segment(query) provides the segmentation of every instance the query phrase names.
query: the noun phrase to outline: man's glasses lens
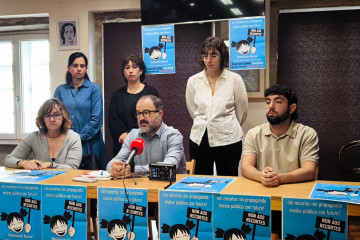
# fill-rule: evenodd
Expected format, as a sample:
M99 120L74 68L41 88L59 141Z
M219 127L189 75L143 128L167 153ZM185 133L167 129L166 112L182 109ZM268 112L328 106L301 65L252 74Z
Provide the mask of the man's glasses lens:
M50 120L52 118L56 119L60 118L61 115L62 117L62 113L56 113L52 115L49 114L45 115L44 116L45 121L46 120Z
M159 110L155 110L149 111L151 110L145 110L147 111L140 112L136 112L135 115L136 118L140 118L141 116L141 114L144 118L148 118L149 117L151 112L159 112Z

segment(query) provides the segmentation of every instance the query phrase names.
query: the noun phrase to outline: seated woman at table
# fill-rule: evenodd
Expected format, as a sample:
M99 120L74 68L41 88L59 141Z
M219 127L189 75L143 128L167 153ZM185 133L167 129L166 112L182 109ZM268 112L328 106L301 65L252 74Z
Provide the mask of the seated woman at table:
M53 98L43 103L38 112L36 120L36 125L39 129L39 131L32 132L23 139L11 153L5 159L5 167L20 168L35 170L46 168L77 169L81 163L82 155L82 149L81 140L79 134L70 129L72 123L65 106L59 99ZM31 152L33 155L33 160L26 160Z

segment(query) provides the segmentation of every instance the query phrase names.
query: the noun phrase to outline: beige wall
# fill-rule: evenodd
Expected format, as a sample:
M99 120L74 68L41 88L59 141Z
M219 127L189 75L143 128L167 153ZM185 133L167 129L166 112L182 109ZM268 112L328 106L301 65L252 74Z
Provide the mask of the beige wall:
M89 74L91 79L102 85L102 79L96 79L96 69L92 60L95 52L94 39L93 34L94 30L93 15L94 12L109 12L133 10L140 10L140 0L52 0L1 0L0 16L5 15L33 14L40 13L49 13L49 19L50 53L50 71L51 91L54 92L55 88L64 82L68 55L74 50L64 51L58 51L56 21L58 18L77 17L79 21L79 27L80 51L85 53L89 58ZM266 121L263 101L259 102L249 102L249 110L248 117L244 125L245 134L249 128L250 128Z
M56 21L58 18L77 17L79 22L79 27L80 51L88 56L92 56L94 47L90 45L92 37L92 12L97 12L116 11L120 10L124 11L132 9L140 9L140 0L1 0L0 16L5 15L33 14L42 13L48 13L49 15L50 58L50 71L51 91L53 92L58 85L64 82L68 55L74 50L64 51L58 51L57 33L56 26ZM89 74L92 79L95 79L94 66L90 65L89 68ZM96 82L103 81L100 79L96 79Z

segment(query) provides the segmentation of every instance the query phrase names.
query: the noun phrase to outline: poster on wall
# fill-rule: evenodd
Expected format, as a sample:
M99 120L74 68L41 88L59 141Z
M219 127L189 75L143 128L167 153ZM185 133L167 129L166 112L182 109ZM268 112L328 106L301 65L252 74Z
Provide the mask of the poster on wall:
M175 46L174 25L164 25L160 26L142 27L142 42L144 61L146 68L146 74L166 74L175 73Z
M6 240L21 239L42 239L41 228L41 224L42 220L41 215L41 189L40 185L34 184L1 183L0 196L0 211L1 215L0 228L0 239Z
M287 198L283 198L282 202L283 206L282 218L283 228L283 234L282 232L283 239L290 240L302 239L333 240L347 240L347 204L345 203L321 200ZM301 227L299 227L299 223L301 223Z
M271 240L271 197L238 195L222 195L214 195L214 239L256 239Z
M42 229L43 239L55 239L78 240L87 240L87 196L86 187L80 186L71 186L49 185L42 185Z
M147 189L131 189L117 188L98 187L98 207L99 229L99 239L105 240L118 239L126 239L130 240L141 239L148 239L147 202Z
M265 17L255 17L253 18L246 18L231 20L229 20L229 30L230 68L232 70L259 69L265 69Z
M213 195L208 193L182 192L178 191L160 190L159 193L159 230L160 240L185 239L213 239L212 219L213 215L213 210L212 206L213 200Z

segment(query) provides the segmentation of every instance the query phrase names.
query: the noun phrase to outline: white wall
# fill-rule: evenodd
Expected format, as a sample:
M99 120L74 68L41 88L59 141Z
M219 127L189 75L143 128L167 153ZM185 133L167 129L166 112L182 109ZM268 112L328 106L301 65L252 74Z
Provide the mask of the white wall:
M1 0L0 15L15 15L26 14L49 13L50 56L50 70L51 92L53 93L56 87L60 84L64 83L68 56L75 50L62 51L58 51L56 21L58 18L77 17L79 21L79 27L80 51L89 57L89 74L91 79L95 81L95 68L93 58L94 51L93 30L92 13L97 12L107 12L133 10L140 10L140 0ZM262 123L266 122L264 100L257 102L250 102L248 116L244 126L244 134L251 128ZM102 80L96 79L96 83Z
M49 19L50 51L50 70L51 92L53 93L56 87L65 81L65 76L68 56L74 51L82 51L85 55L90 56L94 48L89 44L94 41L89 40L89 24L91 27L91 13L94 12L122 11L140 9L140 0L1 0L0 15L15 15L26 14L49 13ZM56 20L59 18L66 18L69 17L77 17L79 22L79 28L80 50L58 51ZM95 79L94 67L90 66L89 74L92 79Z

